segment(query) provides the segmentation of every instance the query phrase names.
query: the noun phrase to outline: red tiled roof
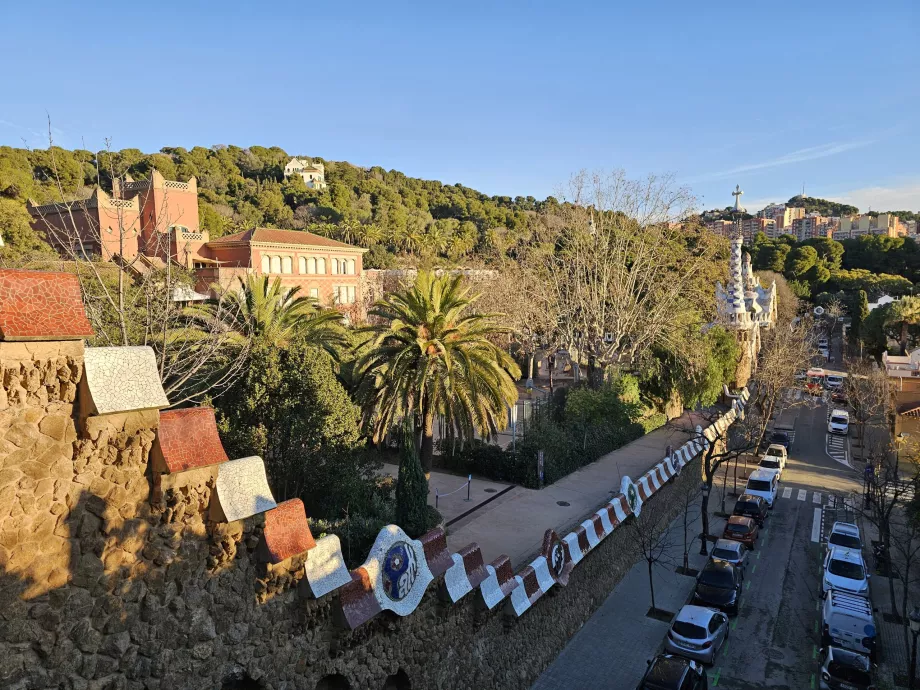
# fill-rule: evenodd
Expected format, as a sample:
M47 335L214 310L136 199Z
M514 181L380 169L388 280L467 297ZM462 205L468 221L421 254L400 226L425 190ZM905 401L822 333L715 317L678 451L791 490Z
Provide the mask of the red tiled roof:
M361 248L304 231L264 228L256 228L254 229L235 233L210 241L208 245L218 245L239 242L275 243L280 244L356 249Z
M316 544L308 524L303 502L299 499L292 499L281 503L275 508L265 513L264 540L270 562L276 564L292 556L300 554L314 548Z
M85 313L77 276L71 273L0 269L0 340L54 340L77 339L93 336L93 331Z
M227 462L228 458L220 440L217 430L214 409L209 407L200 407L165 411L160 413L160 423L158 433L159 447L169 472L174 473L196 468Z

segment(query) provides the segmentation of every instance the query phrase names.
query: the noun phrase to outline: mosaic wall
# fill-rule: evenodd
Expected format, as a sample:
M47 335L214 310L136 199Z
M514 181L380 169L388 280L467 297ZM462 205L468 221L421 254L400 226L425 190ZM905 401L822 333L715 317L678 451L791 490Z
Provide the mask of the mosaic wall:
M76 275L65 273L40 272L8 269L0 269L0 340L7 341L80 339L94 334L83 309L80 288Z

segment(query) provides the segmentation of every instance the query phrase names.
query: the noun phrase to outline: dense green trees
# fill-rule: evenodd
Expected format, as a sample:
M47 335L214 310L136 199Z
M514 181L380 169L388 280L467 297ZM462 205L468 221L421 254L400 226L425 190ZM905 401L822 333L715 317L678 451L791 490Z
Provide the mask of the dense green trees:
M491 317L474 311L476 297L461 283L462 277L421 271L412 285L384 297L369 313L376 322L362 330L369 340L357 362L359 399L364 407L366 421L373 426L375 440L380 440L393 428L407 419L415 420L415 432L421 439L421 460L426 473L431 470L434 426L437 416L443 416L447 427L461 440L473 439L474 432L486 437L504 428L507 422L507 407L517 401L516 381L521 374L510 355L489 340L503 331Z
M808 214L814 212L824 216L848 216L858 214L859 210L857 207L823 199L798 195L789 199L787 203L788 207L804 208Z

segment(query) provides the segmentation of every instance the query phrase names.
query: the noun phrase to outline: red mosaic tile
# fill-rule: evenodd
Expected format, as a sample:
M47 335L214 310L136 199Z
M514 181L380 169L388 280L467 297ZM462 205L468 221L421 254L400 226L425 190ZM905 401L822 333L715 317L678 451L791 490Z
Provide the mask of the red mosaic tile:
M77 277L70 273L0 269L0 340L14 341L33 340L73 340L93 336L93 330L86 316Z
M276 564L292 556L300 554L314 548L316 544L309 527L303 502L299 499L292 499L281 503L275 508L265 512L264 541L270 563Z
M422 544L429 569L434 577L437 577L445 572L448 568L452 566L453 562L447 549L446 536L442 528L435 528L421 536L419 540Z
M228 456L223 448L219 437L213 408L207 407L192 408L164 411L160 413L160 424L158 432L159 447L168 470L171 473L227 462Z
M382 612L381 608L373 593L373 587L368 573L364 567L351 571L351 582L343 586L339 591L339 601L345 622L350 629L354 629Z

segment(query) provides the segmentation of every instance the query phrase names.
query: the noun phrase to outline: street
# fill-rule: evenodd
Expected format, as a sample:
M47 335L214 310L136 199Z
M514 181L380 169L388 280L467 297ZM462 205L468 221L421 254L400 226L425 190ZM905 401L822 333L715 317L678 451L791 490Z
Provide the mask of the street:
M731 621L730 637L709 670L710 687L740 689L761 688L798 690L817 687L820 669L819 594L824 534L843 507L843 498L861 494L861 477L833 454L826 432L827 407L820 397L792 404L796 414L795 435L774 508L749 559L739 615ZM640 649L639 639L663 640L669 624L645 617L648 581L630 573L541 677L533 688L555 688L559 679L566 678L570 688L634 688L641 679L645 663L659 649ZM688 599L694 580L668 573L660 579L674 588L673 611ZM721 482L717 480L711 502L713 510L719 510ZM711 533L720 533L725 520L713 517ZM724 503L730 512L735 498L729 495ZM730 470L726 490L731 491L734 470ZM640 664L631 655L641 655Z

